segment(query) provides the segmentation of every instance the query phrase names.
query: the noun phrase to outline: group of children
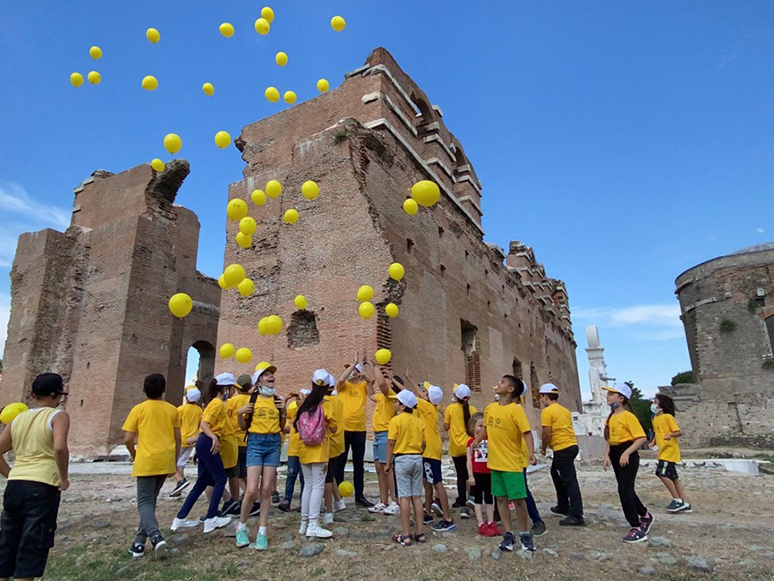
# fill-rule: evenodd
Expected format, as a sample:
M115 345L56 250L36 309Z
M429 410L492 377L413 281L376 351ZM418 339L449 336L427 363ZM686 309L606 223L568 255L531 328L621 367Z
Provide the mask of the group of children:
M413 381L407 369L405 380L359 356L338 380L322 368L313 374L310 387L283 399L275 393L275 366L262 364L251 378L225 373L214 378L208 387L209 402L202 410L200 388L190 388L179 409L164 400L166 378L156 373L145 378L143 389L147 400L132 409L123 426L126 446L133 460L140 523L130 551L134 557L144 556L148 539L155 554L162 555L168 550L156 517L157 498L167 477L176 476L175 496L188 487L183 468L194 451L197 459L197 479L172 523L171 530L202 526L205 534L226 526L237 513L236 546L266 550L269 511L276 494L276 475L284 433L288 436L288 476L280 510L289 511L297 476L301 476L300 534L323 539L333 536L323 525L346 506L339 494L336 473L345 454L345 409L336 387L361 388L350 379L361 378L365 392L376 404L372 420L374 432L374 460L379 479L380 501L368 510L401 516L401 531L393 540L403 545L426 542L425 525L439 532L457 528L450 510L458 506L462 518L471 504L482 536L502 535L501 550L535 550L533 537L546 533L527 486L527 466L536 463L532 430L520 400L527 387L522 380L506 374L495 388L495 400L481 413L469 404L470 390L465 384L455 387L454 401L446 408L442 425L449 433L449 449L457 474L458 499L450 507L441 471L440 404L444 395L440 387ZM61 491L68 489L68 415L58 407L65 393L61 376L48 372L37 377L32 386L33 408L18 415L0 434L0 473L9 480L5 490L0 536L0 578L30 579L42 576L53 541ZM607 445L603 467L613 466L623 513L632 528L623 540L630 543L645 541L654 519L634 490L641 448L646 442L645 431L627 405L632 393L626 384L605 388L611 411L605 426ZM558 499L551 512L562 515L561 526L584 526L582 501L574 465L578 452L570 412L558 403L559 390L553 383L541 386L541 453L553 449L551 473ZM654 436L649 446L658 452L657 474L673 498L666 510L672 513L692 511L675 467L681 461L674 402L664 394L657 394L652 405ZM207 512L200 520L187 519L202 492L209 497ZM252 542L246 524L250 516L260 515L259 528ZM12 469L3 456L12 449L16 456ZM515 531L510 510L517 514ZM433 512L442 519L434 524Z

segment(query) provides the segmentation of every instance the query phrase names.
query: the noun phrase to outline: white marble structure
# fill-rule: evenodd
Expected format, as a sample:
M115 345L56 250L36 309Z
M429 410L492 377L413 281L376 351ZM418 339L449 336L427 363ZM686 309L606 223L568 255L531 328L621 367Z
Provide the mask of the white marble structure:
M592 396L591 400L583 402L583 414L573 414L574 425L576 434L592 436L603 436L604 430L604 424L610 410L606 403L603 389L616 379L608 376L606 365L603 354L604 349L600 344L597 326L587 326L586 333L588 347L586 349L590 366L589 373L589 378Z

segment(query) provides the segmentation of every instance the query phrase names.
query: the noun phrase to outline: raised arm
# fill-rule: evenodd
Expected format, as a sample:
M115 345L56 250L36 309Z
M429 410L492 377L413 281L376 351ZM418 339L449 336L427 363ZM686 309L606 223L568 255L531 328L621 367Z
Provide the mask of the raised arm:
M406 377L406 383L404 387L416 395L419 396L418 384L412 379L409 368L407 368L405 373Z
M359 350L356 354L354 362L343 372L340 375L337 381L337 388L345 383L348 379L361 359L361 354Z

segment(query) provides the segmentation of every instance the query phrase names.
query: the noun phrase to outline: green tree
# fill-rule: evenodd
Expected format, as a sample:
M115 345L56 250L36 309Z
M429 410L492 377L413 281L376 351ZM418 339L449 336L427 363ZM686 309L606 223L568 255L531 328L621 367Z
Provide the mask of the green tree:
M695 381L693 371L688 371L680 372L673 377L671 381L671 385L674 386L678 384L687 383L694 383Z
M632 394L628 402L646 433L652 429L652 420L650 407L651 405L651 400L647 398L644 398L642 392L636 387L632 381L626 381L625 384L630 387Z

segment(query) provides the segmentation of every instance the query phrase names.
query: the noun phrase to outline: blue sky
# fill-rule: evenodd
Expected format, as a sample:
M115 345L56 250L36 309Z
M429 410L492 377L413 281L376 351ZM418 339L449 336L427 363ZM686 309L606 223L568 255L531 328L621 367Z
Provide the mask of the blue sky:
M4 341L10 289L9 273L18 233L45 227L66 228L72 203L72 190L96 168L120 171L156 157L169 158L161 144L166 132L180 133L192 170L177 200L198 213L202 222L199 269L213 276L221 271L227 184L240 179L243 164L236 149L218 150L212 139L218 129L236 136L243 126L288 106L267 103L262 94L268 84L297 91L300 101L316 96L315 80L325 76L334 88L378 46L385 46L444 112L446 124L458 136L484 185L483 209L487 241L506 246L514 238L533 246L548 275L566 280L576 333L581 383L587 389L584 325L598 324L611 375L631 380L648 392L690 366L673 290L676 275L698 262L774 238L770 208L774 193L774 16L769 0L740 2L672 1L514 1L272 2L277 16L269 36L259 37L252 28L263 3L241 1L137 1L122 4L93 0L4 3L0 7L0 128L0 346ZM71 71L100 71L103 84L75 89L68 83ZM159 78L159 90L143 92L139 81L149 73ZM349 26L337 35L328 24L334 14L345 16ZM226 40L216 30L224 20L235 24L235 37ZM152 46L143 35L150 25L161 30L161 42ZM273 63L275 52L287 51L291 62L282 70ZM95 63L87 53L90 46L99 44L105 55ZM207 98L200 89L205 80L215 84L215 97Z

